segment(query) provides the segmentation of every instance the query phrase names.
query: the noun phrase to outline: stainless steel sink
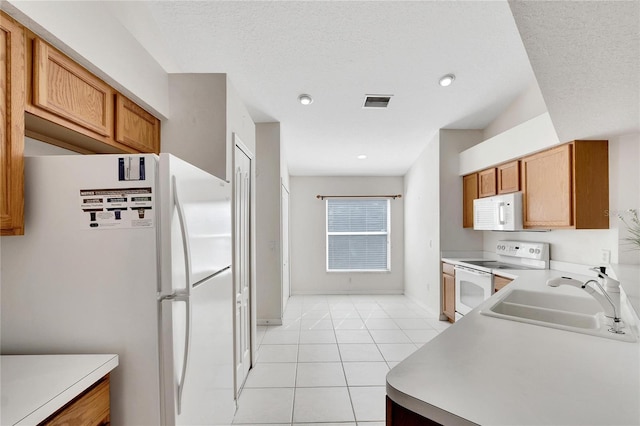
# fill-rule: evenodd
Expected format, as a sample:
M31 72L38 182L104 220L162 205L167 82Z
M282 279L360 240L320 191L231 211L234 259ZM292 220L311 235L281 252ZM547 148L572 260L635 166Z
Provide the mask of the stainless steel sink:
M615 334L608 331L611 326L611 320L605 317L601 307L594 299L563 294L557 294L517 289L512 289L504 297L500 298L491 306L482 310L481 314L503 319L598 336L612 339L635 342L636 338L632 330L626 330L625 334Z

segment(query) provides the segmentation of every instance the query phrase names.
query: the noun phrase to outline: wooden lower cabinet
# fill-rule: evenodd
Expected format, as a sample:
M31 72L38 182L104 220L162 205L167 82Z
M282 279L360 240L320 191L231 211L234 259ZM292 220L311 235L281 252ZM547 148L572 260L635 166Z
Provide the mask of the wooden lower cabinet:
M494 293L500 290L508 284L513 281L512 279L504 277L498 275L494 275Z
M387 396L386 399L386 426L440 426L441 424L420 415L396 403Z
M90 388L77 397L40 424L48 426L103 426L110 425L110 401L109 397L110 383L109 375L108 374Z
M442 312L451 323L455 322L455 270L453 265L442 262L442 286L441 290L442 296Z

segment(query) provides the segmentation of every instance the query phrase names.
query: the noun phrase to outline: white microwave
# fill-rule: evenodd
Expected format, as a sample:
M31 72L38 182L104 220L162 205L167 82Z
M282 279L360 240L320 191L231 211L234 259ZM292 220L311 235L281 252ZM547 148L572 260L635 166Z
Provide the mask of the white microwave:
M523 230L523 222L522 191L513 193L482 198L474 200L474 230L513 231Z

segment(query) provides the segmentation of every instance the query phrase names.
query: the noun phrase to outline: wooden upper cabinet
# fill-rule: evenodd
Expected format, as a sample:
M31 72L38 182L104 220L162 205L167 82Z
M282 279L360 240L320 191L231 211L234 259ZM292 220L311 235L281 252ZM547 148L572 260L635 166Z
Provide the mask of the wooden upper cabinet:
M119 94L116 95L115 138L116 142L129 146L142 152L148 152L159 153L160 147L160 121L130 100Z
M604 140L594 141L578 140L573 142L573 198L574 226L578 229L609 229L609 196L608 141Z
M160 153L160 121L135 103L119 93L115 89L31 32L27 30L27 53L26 58L27 68L26 135L82 153Z
M24 231L24 164L23 160L24 142L25 76L25 51L24 28L0 10L0 116L0 235L22 235Z
M92 131L101 136L108 137L112 136L113 120L113 89L108 85L40 39L35 39L33 49L33 106L43 109L75 124Z
M522 163L524 227L569 227L573 225L572 218L572 145L567 144L523 158Z
M489 168L491 169L484 170L478 173L479 189L479 198L497 195L496 168Z
M478 199L478 176L477 172L463 177L463 227L468 228L473 227L474 216L473 205L473 200Z
M521 165L524 218L524 226L530 228L565 228L588 229L605 229L609 227L608 208L608 141L575 141L570 143L523 158Z
M498 194L504 194L520 191L520 162L518 160L503 164L497 167L497 190Z

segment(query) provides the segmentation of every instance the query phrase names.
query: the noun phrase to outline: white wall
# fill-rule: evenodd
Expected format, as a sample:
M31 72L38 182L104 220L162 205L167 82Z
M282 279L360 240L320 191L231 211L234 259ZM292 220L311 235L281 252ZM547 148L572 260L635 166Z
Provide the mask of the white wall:
M171 153L222 179L230 181L232 177L233 145L233 133L237 134L245 146L254 154L256 149L255 125L242 101L226 75L214 73L194 74L170 74L169 79L169 89L171 105L171 118L162 122L162 138L161 147L162 151Z
M339 294L380 293L399 294L403 292L404 267L404 197L391 201L391 272L326 272L326 201L317 200L315 195L370 195L403 194L403 177L311 177L291 176L290 185L290 198L291 278L292 294Z
M488 139L510 129L516 125L529 120L547 112L547 108L536 80L534 79L529 87L522 93L492 122L483 130L483 139Z
M466 150L460 154L460 161L459 174L464 175L491 167L501 163L513 160L560 144L551 119L548 113L544 113L531 119L480 143Z
M483 134L481 130L439 130L439 153L440 161L439 165L440 179L439 185L440 189L440 251L478 250L482 249L482 236L471 229L462 227L463 215L463 189L462 178L459 174L459 153L477 144L482 140Z
M162 122L162 131L161 150L172 154L206 171L224 179L227 173L227 106L226 101L227 95L226 74L170 74L169 79L169 91L171 106L171 118Z
M441 276L440 261L442 251L463 251L482 250L482 233L462 228L462 179L459 175L459 153L482 140L482 130L441 130L430 141L420 156L404 177L405 199L405 294L435 312L439 312L441 300L440 287Z
M257 318L260 323L269 323L280 322L282 315L282 310L281 237L280 207L281 208L280 123L258 123L256 127L256 280Z
M2 8L31 30L114 87L159 117L169 117L168 75L164 70L128 31L119 22L102 2L24 1L8 0L2 2Z
M226 81L226 109L227 113L226 120L226 148L227 146L226 156L227 180L231 180L232 172L233 133L236 133L240 138L245 146L254 154L256 153L256 132L255 125L247 109L232 83L227 76Z
M438 204L440 189L439 163L440 159L439 135L437 133L429 142L420 156L404 177L405 211L405 272L404 293L418 302L434 311L439 313L440 301L440 292L439 288L440 278L440 209Z
M57 155L79 155L79 153L44 142L27 137L25 137L24 155L25 157L32 156Z
M611 137L609 143L610 204L611 216L610 223L611 227L617 234L619 239L618 244L617 262L623 264L640 264L640 249L629 244L623 239L629 236L625 225L617 217L618 213L624 214L628 222L631 217L625 214L626 209L636 209L640 214L640 133ZM612 255L612 263L616 261Z

